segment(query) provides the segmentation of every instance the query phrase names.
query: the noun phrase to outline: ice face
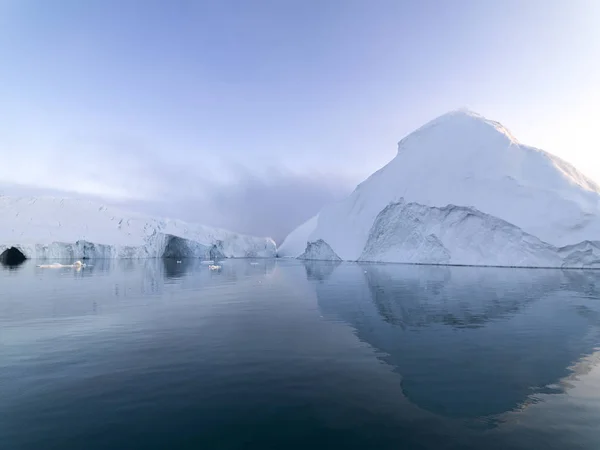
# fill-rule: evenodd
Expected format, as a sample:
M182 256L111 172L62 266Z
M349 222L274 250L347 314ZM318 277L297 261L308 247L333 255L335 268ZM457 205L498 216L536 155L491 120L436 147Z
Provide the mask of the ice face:
M76 260L115 258L192 258L219 259L227 257L275 257L276 245L271 239L248 236L233 232L175 220L148 217L111 208L88 201L73 199L0 197L0 216L4 218L0 223L0 254L12 246L28 258Z

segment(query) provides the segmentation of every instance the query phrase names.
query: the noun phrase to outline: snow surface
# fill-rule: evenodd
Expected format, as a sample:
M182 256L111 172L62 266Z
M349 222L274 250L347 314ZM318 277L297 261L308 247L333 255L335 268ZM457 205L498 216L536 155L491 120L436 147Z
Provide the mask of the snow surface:
M309 237L317 227L319 215L317 214L294 230L287 236L282 245L278 247L277 253L279 257L297 257L306 250L307 244L309 240Z
M327 206L318 214L289 235L278 250L280 256L298 256L306 247L306 243L323 239L342 260L358 260L363 253L372 227L378 214L390 204L404 201L430 207L443 208L450 205L472 208L513 225L522 231L554 247L572 245L580 242L600 240L600 187L563 160L544 151L521 144L501 125L469 111L460 110L443 115L420 128L399 142L397 155L393 160L362 183L345 199ZM521 251L512 257L507 254L498 259L496 266L518 261L521 256ZM384 248L377 252L383 258ZM426 245L437 246L432 240ZM454 258L459 248L454 246ZM459 223L448 226L463 226ZM486 229L485 234L494 231Z
M563 267L575 267L600 269L600 241L585 241L578 244L563 247L559 249L559 253L564 259Z
M17 248L29 258L46 259L127 258L171 257L176 258L194 257L208 259L227 257L273 257L276 253L276 246L272 239L252 237L224 230L176 220L155 218L123 211L86 200L47 197L23 198L0 196L0 253L11 247Z

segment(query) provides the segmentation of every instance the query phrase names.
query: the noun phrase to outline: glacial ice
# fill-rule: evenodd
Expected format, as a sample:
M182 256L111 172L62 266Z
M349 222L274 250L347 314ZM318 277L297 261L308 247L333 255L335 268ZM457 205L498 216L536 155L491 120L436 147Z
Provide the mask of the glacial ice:
M272 239L254 237L177 220L156 218L126 212L85 200L44 197L17 198L0 195L0 255L11 248L18 249L26 258L46 260L129 259L152 258L184 258L217 259L237 257L272 257L276 255L276 246Z
M600 269L600 241L585 241L578 244L563 247L558 250L559 254L564 258L564 267L594 269Z
M322 239L341 260L352 261L370 259L381 261L514 266L596 267L600 253L595 243L583 248L579 243L600 241L600 187L563 160L542 150L520 144L502 125L468 111L461 110L446 114L428 123L400 141L397 154L393 160L357 186L353 193L343 200L326 206L314 217L289 234L278 250L279 256L296 257L306 250L308 244ZM404 204L387 211L388 229L379 222L377 239L371 236L377 217L390 205L399 205ZM417 213L418 224L401 217L401 211ZM458 207L471 209L471 215Z
M318 241L312 242L307 243L306 249L304 253L297 258L299 259L311 260L332 261L341 261L341 259L331 248L325 241L319 239Z
M523 231L519 228L505 221L483 213L473 208L450 205L443 208L432 207L400 201L385 208L377 217L364 250L360 258L361 261L376 261L463 265L489 265L531 267L559 267L564 264L556 248Z

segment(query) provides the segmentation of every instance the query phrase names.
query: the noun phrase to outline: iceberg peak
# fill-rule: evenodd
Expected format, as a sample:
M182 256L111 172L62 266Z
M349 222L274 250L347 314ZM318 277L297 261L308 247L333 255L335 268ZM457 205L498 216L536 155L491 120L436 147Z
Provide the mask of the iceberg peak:
M452 148L452 142L465 136L469 136L471 141L477 140L482 147L489 148L497 147L497 142L502 139L508 146L513 145L517 145L520 143L509 130L499 122L493 121L486 118L482 115L466 108L460 108L446 113L430 121L405 137L398 142L398 153L402 152L414 142L424 138L435 136L439 140L439 144L447 148Z

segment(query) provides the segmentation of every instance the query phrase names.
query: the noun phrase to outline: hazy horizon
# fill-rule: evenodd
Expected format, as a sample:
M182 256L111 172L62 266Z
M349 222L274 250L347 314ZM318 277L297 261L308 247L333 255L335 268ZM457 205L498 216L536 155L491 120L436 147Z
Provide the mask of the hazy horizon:
M499 4L472 0L408 2L391 0L266 1L150 1L0 0L0 157L0 188L6 194L83 196L155 215L174 217L257 235L268 235L280 242L290 230L316 213L324 204L341 197L395 156L397 140L448 110L465 107L504 124L521 142L544 149L568 161L596 181L600 181L599 136L594 131L596 105L600 103L600 60L596 57L600 48L600 3L589 1L507 1Z

